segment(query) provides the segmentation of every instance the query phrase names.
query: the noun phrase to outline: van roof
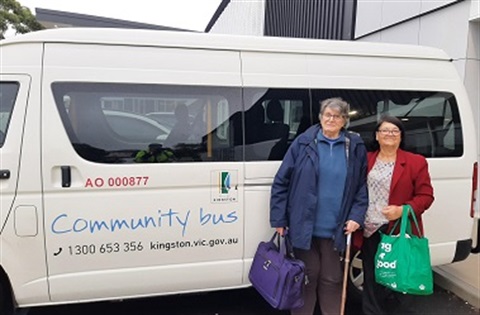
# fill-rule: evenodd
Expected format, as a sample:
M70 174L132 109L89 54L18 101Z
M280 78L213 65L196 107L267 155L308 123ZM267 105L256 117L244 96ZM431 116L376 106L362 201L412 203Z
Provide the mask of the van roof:
M336 40L302 39L294 38L253 36L231 35L204 33L130 29L104 28L62 28L38 31L16 36L0 41L0 47L21 43L57 43L114 45L189 48L230 50L239 51L254 51L335 55L389 56L387 57L450 60L449 56L441 49L429 47L413 45L344 41Z

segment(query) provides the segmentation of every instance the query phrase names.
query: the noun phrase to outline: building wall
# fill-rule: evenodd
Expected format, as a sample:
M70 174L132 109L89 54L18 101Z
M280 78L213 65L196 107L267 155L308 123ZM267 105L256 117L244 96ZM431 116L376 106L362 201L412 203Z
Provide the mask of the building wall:
M245 35L262 36L264 35L265 9L265 0L252 1L236 0L231 0L217 20L209 31L209 33L219 33L228 34Z
M479 22L480 18L480 1L476 0L477 1L471 1L471 8L470 21L474 21Z
M470 1L462 1L445 8L416 18L406 18L403 23L396 22L396 25L385 28L380 28L375 32L371 29L369 35L358 35L356 30L355 39L363 41L368 41L422 45L436 47L442 49L453 58L458 71L461 77L464 77L469 27L469 23ZM358 12L357 20L365 19ZM455 25L455 31L452 33L452 25ZM391 18L384 18L387 20L394 20ZM363 13L368 14L368 12Z
M388 0L378 1L359 0L358 5L356 31L355 36L357 40L392 43L400 43L431 46L443 49L451 56L460 76L463 80L469 96L470 102L476 116L477 142L480 138L479 132L480 112L480 96L479 92L480 80L480 0L462 1L410 1L408 7L404 1L393 1ZM436 268L436 282L441 285L451 290L475 306L480 308L480 254L470 256L466 261ZM402 7L398 4L403 2Z
M357 37L364 36L370 33L393 25L415 16L427 13L427 12L438 9L444 6L459 1L457 0L410 0L407 2L404 0L378 0L374 1L368 0L357 0L357 12L355 30L355 36Z
M265 36L275 36L301 38L332 39L352 39L353 35L353 18L355 2L347 0L266 0L265 21Z
M244 35L306 38L329 39L353 39L353 25L355 9L355 1L347 0L260 0L256 1L232 0L222 4L226 7L215 21L211 21L212 27L207 32L214 33L223 33Z

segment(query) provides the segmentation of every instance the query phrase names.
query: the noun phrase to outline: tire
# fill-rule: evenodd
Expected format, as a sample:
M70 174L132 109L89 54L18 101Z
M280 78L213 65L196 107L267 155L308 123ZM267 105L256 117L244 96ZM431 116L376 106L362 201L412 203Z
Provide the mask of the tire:
M5 284L0 278L0 314L11 315L15 314L14 313L13 305L12 305L9 292L6 288Z
M361 251L353 251L351 255L350 260L348 275L348 293L349 299L356 303L361 303L361 298L363 290L364 277L363 276L362 255Z
M7 311L6 301L5 294L2 283L0 281L0 314L8 314Z

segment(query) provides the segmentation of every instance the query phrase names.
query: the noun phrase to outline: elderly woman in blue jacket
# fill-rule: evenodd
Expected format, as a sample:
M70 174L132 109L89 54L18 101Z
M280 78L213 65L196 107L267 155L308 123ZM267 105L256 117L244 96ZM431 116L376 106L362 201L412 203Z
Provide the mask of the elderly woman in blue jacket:
M360 136L345 129L349 119L349 104L338 97L322 101L319 116L320 123L311 127L295 139L285 156L272 184L270 207L270 223L282 236L287 228L294 248L295 255L305 263L308 280L305 291L305 305L301 308L290 312L295 315L302 314L313 314L317 299L323 315L339 315L341 306L342 282L342 268L339 254L345 250L346 236L363 226L364 219L368 203L366 180L367 164L365 145Z

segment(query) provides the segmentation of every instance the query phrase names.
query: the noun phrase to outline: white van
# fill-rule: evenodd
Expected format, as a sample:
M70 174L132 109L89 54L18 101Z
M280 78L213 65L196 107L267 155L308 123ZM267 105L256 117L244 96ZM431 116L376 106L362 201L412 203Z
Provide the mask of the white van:
M24 307L219 290L249 286L248 271L258 242L270 238L273 230L269 226L269 197L272 180L287 148L296 136L318 121L319 101L337 95L351 103L351 129L360 133L368 144L379 115L390 113L400 117L406 125L408 149L427 156L435 190L435 203L425 214L425 230L430 241L433 266L465 260L472 248L473 205L476 193L476 143L473 116L464 88L449 58L442 51L426 47L298 39L238 37L181 32L105 29L57 29L26 34L0 42L0 203L0 306L4 314L13 307ZM351 279L360 286L358 273ZM152 123L152 112L159 119Z

